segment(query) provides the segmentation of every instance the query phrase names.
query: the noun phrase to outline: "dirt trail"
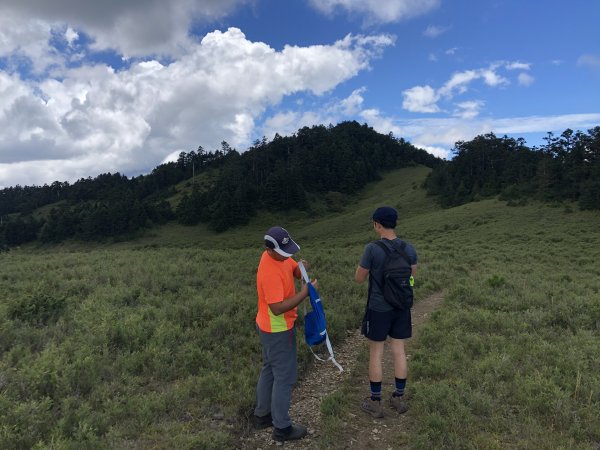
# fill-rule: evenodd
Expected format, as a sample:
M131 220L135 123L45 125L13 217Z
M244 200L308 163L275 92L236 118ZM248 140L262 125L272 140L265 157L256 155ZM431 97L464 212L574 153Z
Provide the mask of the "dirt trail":
M320 404L322 399L334 391L346 380L351 379L352 392L356 405L356 413L352 413L345 426L346 431L344 441L336 443L336 448L342 449L351 448L362 449L366 448L397 449L403 443L398 438L398 430L406 429L410 419L410 410L405 414L399 415L384 405L385 418L381 419L374 419L359 410L360 399L369 393L367 367L356 363L358 355L367 345L365 338L360 334L360 330L350 331L342 346L333 343L336 359L344 368L344 372L340 373L331 362L314 362L307 370L308 377L300 380L294 388L290 415L293 420L308 427L309 435L302 440L283 444L271 440L272 427L261 431L252 430L238 441L238 448L246 450L273 449L283 446L289 449L314 449L320 433ZM422 324L441 303L443 299L442 293L438 292L416 303L412 309L413 338L408 341L406 349L410 367L410 358L412 345L418 336ZM386 400L394 385L392 356L387 345L384 357L384 368L383 391ZM407 397L410 401L410 374L407 389ZM394 433L386 432L395 429Z

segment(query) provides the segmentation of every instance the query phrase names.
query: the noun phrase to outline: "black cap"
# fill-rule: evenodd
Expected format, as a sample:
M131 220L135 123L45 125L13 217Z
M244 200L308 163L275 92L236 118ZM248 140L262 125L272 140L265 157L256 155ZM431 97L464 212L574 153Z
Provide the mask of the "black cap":
M373 221L380 223L383 227L388 228L395 228L397 224L397 220L398 216L397 212L393 207L384 206L376 209L372 217Z

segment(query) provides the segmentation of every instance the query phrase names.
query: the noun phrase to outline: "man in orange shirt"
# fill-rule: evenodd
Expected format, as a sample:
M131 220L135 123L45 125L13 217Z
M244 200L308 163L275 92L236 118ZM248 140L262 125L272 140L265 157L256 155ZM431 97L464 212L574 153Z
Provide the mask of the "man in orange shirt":
M260 260L257 273L258 312L255 319L262 347L263 363L257 386L257 405L254 411L256 428L274 427L272 438L278 441L302 439L307 433L306 427L292 422L289 416L292 388L297 379L296 337L295 322L297 315L297 307L308 295L308 290L306 285L296 294L294 278L301 279L301 274L297 262L290 257L300 249L285 229L277 226L269 229L264 237L265 249ZM310 282L316 287L316 279Z

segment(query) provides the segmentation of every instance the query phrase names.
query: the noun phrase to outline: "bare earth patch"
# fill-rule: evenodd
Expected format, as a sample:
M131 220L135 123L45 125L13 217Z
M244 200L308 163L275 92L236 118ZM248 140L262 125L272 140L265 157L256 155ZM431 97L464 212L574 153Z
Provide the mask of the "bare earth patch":
M367 448L397 449L408 443L403 437L404 432L410 425L410 358L412 343L418 336L421 325L441 303L443 299L442 293L438 292L416 303L412 309L413 338L408 340L406 348L409 364L409 377L407 387L408 412L402 415L398 414L388 406L387 399L394 387L393 362L391 352L386 348L384 356L383 400L385 417L381 419L374 419L359 409L360 400L369 393L368 364L357 364L358 354L367 347L367 342L358 329L350 332L341 346L333 343L336 359L344 368L344 372L340 373L331 362L315 362L307 370L308 376L298 382L294 389L290 414L292 420L308 427L309 435L300 441L277 443L271 439L272 428L258 431L254 430L239 439L237 447L243 449L271 449L283 446L290 449L311 449L316 447L316 440L319 436L321 416L320 407L322 399L333 392L349 379L353 398L356 405L356 410L344 425L346 431L342 440L336 443L335 448L343 449L348 448L362 449Z

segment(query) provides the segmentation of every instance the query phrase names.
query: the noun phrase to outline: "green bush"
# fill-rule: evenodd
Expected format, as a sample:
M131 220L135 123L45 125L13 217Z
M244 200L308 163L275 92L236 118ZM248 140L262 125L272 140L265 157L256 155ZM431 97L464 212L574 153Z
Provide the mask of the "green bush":
M62 312L66 303L64 298L56 294L48 287L38 286L21 298L16 300L9 305L8 316L13 320L19 320L35 326L42 326L56 320Z

